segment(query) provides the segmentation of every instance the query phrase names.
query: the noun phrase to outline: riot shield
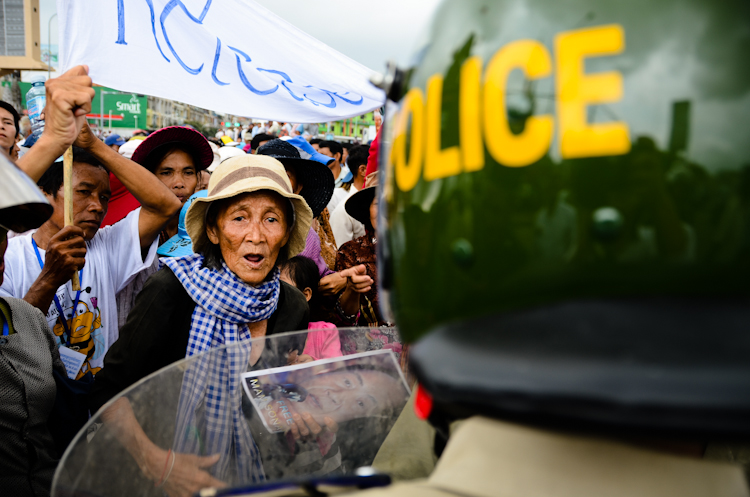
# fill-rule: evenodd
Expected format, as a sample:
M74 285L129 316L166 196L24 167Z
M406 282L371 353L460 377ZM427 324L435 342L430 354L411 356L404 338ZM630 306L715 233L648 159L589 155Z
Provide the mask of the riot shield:
M212 487L221 488L254 487L276 482L357 474L358 468L369 466L410 396L405 353L396 328L333 328L286 333L235 343L183 359L147 377L120 393L93 415L65 452L53 481L52 496L176 495Z

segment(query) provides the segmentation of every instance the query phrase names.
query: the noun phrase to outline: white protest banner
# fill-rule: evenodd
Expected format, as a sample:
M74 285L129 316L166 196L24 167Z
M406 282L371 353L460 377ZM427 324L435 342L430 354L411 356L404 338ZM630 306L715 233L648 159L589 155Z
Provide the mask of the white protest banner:
M383 105L384 93L367 82L372 71L308 35L251 0L56 0L60 26L59 43L60 68L62 72L78 64L87 64L94 83L124 91L145 94L179 101L222 113L294 123L326 122L360 115Z

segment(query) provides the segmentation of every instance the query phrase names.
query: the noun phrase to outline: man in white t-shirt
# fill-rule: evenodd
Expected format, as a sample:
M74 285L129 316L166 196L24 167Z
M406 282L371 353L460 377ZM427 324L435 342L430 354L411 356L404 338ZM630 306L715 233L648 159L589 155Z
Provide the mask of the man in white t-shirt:
M337 205L330 217L330 224L338 249L346 242L360 237L365 234L365 228L363 224L352 217L347 213L345 208L346 200L352 195L363 188L365 177L370 146L366 145L359 145L351 148L348 157L347 164L353 175L352 182L346 184L339 188L335 188L334 192L346 192L346 195L339 200Z
M18 163L19 167L38 183L54 208L52 216L36 232L10 239L5 258L5 277L0 290L0 295L22 298L45 313L52 332L57 336L61 354L69 359L65 364L80 363L77 374L79 378L89 371L94 375L101 368L105 352L119 336L115 295L139 272L152 264L157 248L159 232L181 206L179 199L149 171L117 153L95 137L84 120L94 94L85 66L77 66L60 77L47 82L47 101L44 132L37 142ZM143 206L119 222L100 230L111 193L107 170L113 173ZM64 226L64 196L62 163L54 161L75 141L72 183L73 197L73 226ZM74 293L70 280L77 271L80 275L82 291Z

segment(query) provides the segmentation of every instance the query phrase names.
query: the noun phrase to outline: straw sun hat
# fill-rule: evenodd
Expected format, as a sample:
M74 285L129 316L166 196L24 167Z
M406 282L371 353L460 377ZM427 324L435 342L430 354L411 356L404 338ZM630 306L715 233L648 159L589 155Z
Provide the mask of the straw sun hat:
M287 245L288 257L293 257L304 250L312 218L312 211L301 196L292 193L292 187L283 165L276 159L266 156L244 154L243 156L233 157L221 163L212 174L209 182L207 197L195 199L187 212L185 224L188 233L193 242L194 252L203 254L211 243L206 234L206 212L213 201L234 197L244 193L266 190L274 191L292 202L295 213L294 222Z

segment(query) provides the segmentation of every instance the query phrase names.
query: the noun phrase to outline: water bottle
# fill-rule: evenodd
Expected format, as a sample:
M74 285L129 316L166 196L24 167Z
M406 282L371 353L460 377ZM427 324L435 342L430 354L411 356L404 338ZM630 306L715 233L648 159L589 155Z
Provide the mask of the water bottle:
M31 79L31 88L26 95L26 100L29 117L31 123L33 135L41 135L44 128L44 122L40 117L45 107L46 103L45 76L41 74L35 74Z

